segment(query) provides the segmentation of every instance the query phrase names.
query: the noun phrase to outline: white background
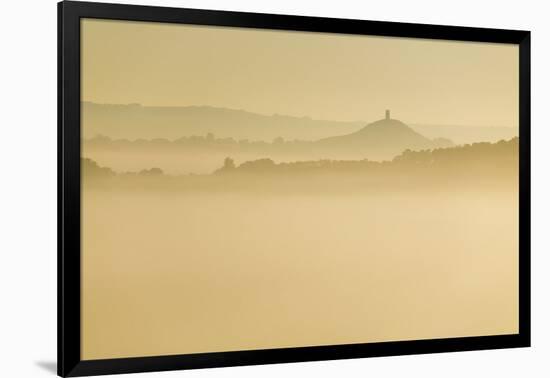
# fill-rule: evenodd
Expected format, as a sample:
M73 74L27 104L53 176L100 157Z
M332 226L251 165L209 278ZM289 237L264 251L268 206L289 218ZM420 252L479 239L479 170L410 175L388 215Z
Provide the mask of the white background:
M1 69L0 164L1 168L0 207L0 377L20 378L53 377L56 357L56 33L56 0L51 0L4 1L1 6L0 61ZM336 1L274 0L264 1L242 0L190 0L139 1L133 3L182 7L394 21L532 30L532 166L533 170L532 191L532 282L533 288L532 349L466 352L413 356L200 370L196 371L141 374L135 377L171 377L182 376L198 378L222 377L302 377L306 376L385 377L403 376L412 377L550 377L550 339L550 248L546 234L550 187L549 170L550 114L550 23L545 1L535 0L496 1L466 0L445 1L437 0Z

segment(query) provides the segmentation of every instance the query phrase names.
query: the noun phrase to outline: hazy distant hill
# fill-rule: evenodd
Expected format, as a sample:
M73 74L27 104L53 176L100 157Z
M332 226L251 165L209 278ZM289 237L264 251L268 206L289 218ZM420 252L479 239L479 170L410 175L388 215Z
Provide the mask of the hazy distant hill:
M487 126L472 126L450 125L432 125L410 124L410 127L421 134L429 138L447 138L452 140L456 144L463 144L481 142L496 142L500 140L507 140L512 138L518 136L518 129L511 127Z
M445 139L437 139L431 140L420 134L399 120L386 118L369 124L358 131L345 135L326 138L317 142L317 144L328 151L340 151L347 156L361 154L366 157L376 160L385 159L390 159L407 149L415 150L430 149L441 147L448 147L453 145L452 141Z
M83 101L82 106L83 138L91 138L97 135L103 135L116 139L144 139L165 138L171 140L193 135L205 135L212 132L216 137L267 141L271 141L278 136L288 140L316 140L337 135L349 134L364 126L365 122L347 122L316 120L310 118L279 115L263 115L240 110L201 106L171 107L152 107L135 104L99 104ZM517 136L517 128L474 126L410 124L411 128L428 138L445 138L453 140L457 144L471 143L483 141L492 142Z
M103 135L117 139L145 139L164 138L172 140L187 136L211 133L218 137L227 138L270 141L277 137L288 139L314 140L330 136L349 133L361 127L365 123L359 122L347 122L316 120L305 117L295 117L279 115L261 115L245 111L204 106L166 107L152 107L135 104L121 105L99 104L87 102L82 102L83 138L91 138L97 135Z
M407 149L419 150L453 146L452 141L445 139L429 139L418 133L400 121L388 118L357 128L352 132L313 141L299 140L288 140L278 137L271 142L240 140L233 138L221 138L214 135L182 137L172 140L164 138L130 140L124 139L114 139L104 136L86 139L83 145L83 155L96 161L102 165L109 166L118 171L138 171L151 165L162 168L165 172L173 174L192 173L211 173L225 157L231 157L238 162L269 158L282 162L323 159L356 160L364 159L375 160L390 160Z

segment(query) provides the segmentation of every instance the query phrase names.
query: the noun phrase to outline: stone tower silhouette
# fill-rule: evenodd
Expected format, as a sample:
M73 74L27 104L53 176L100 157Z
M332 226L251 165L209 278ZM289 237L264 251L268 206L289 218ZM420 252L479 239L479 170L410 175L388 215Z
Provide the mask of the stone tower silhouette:
M386 110L385 113L385 119L388 120L390 119L390 110Z

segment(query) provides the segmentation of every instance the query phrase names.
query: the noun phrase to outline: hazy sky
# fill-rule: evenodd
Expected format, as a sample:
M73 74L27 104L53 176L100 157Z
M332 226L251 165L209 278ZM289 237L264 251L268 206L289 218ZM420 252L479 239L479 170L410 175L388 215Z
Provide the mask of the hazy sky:
M391 108L393 117L409 123L451 124L518 127L518 45L459 42L264 30L89 19L82 22L82 100L103 103L134 103L163 106L207 105L245 110L265 114L275 113L324 119L372 121L383 117L384 109Z

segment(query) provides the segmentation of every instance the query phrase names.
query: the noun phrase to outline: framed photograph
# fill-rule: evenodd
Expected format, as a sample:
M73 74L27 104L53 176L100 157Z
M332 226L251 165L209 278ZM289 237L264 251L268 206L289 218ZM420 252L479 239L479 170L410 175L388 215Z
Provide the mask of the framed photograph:
M59 210L58 375L75 376L520 347L530 346L530 32L492 29L65 1L58 4L59 34Z

